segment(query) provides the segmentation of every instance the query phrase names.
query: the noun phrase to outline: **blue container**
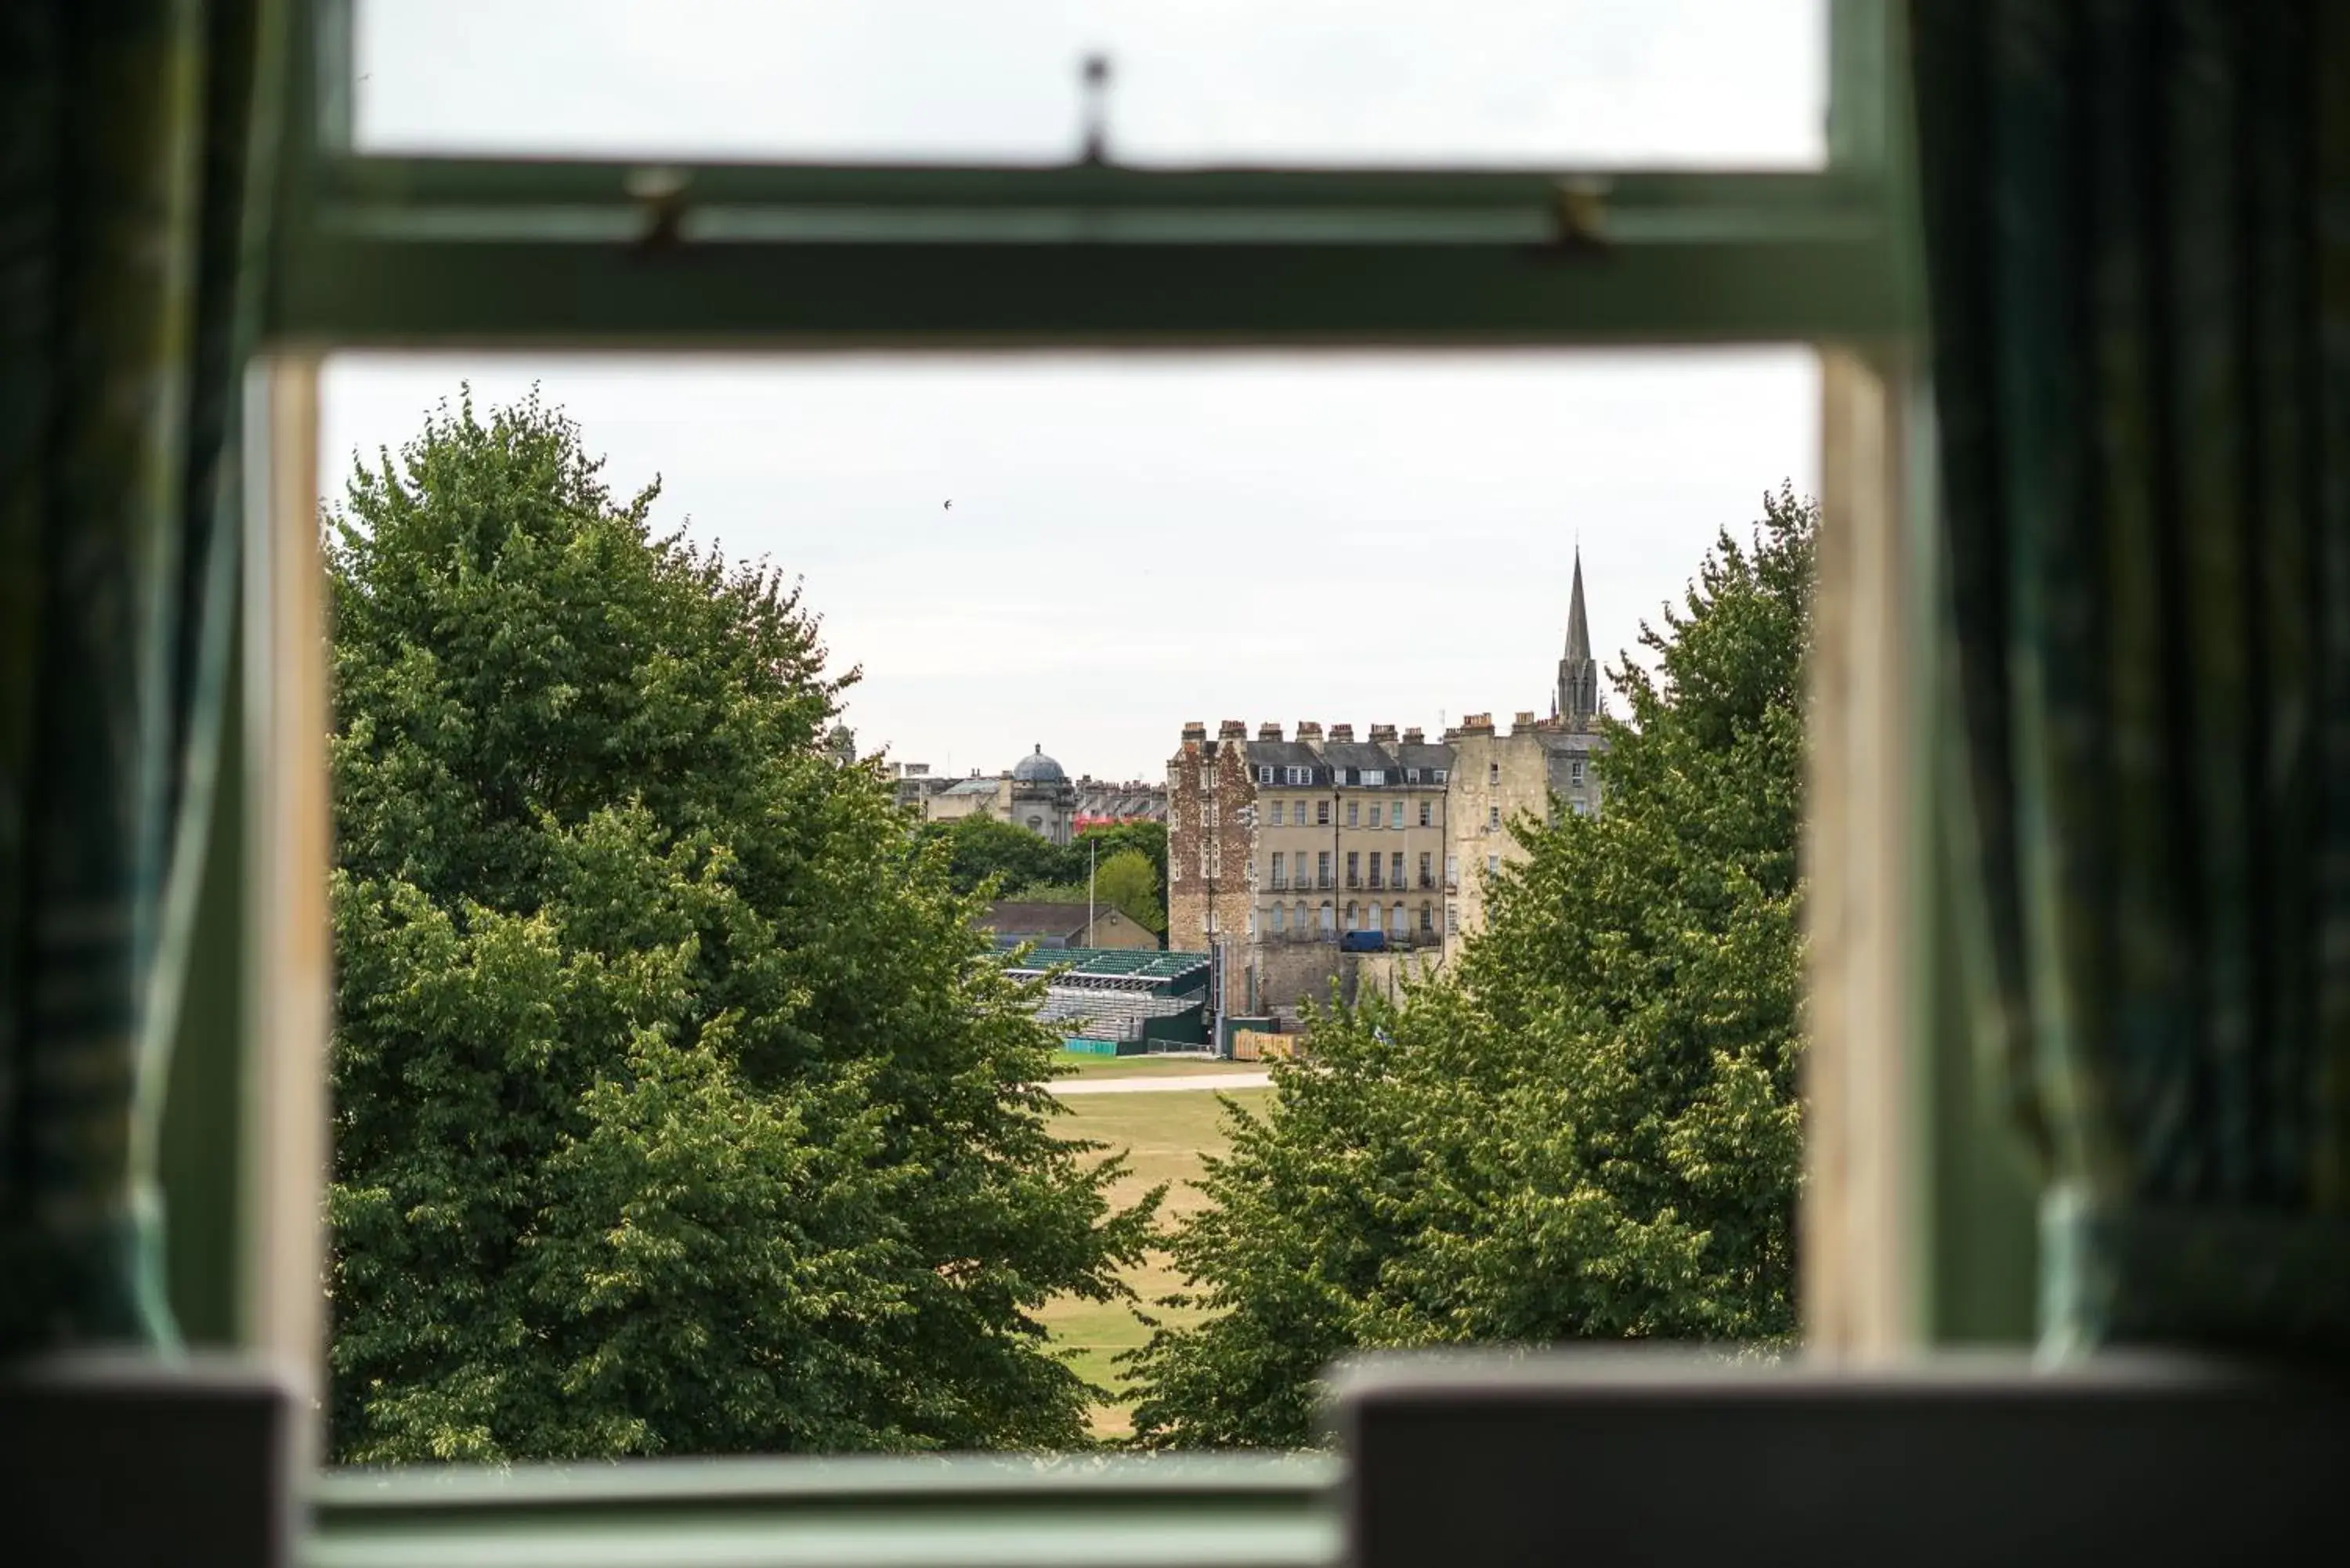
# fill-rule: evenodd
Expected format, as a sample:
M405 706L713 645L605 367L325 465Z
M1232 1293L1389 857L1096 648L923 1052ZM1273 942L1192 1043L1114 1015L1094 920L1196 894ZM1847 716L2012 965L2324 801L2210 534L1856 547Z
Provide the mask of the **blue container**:
M1386 950L1386 933L1377 929L1360 929L1342 933L1339 944L1341 950L1360 952Z

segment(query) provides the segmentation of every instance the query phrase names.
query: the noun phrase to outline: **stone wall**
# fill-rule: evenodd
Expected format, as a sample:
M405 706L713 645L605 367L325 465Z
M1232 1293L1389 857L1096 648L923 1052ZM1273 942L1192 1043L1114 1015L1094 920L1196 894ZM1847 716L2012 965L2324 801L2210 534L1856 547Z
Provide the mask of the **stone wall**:
M1228 943L1228 963L1245 943L1255 897L1253 848L1257 792L1244 752L1244 726L1226 721L1216 740L1209 740L1203 723L1186 723L1180 749L1169 762L1168 947L1203 952L1219 938ZM1241 977L1228 971L1227 988L1237 988ZM1236 1006L1244 1001L1234 992L1232 998Z

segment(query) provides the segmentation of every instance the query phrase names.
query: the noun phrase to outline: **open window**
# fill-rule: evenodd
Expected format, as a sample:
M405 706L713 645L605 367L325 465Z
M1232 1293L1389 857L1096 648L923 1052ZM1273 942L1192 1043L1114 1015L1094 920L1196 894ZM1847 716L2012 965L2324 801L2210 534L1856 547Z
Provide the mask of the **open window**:
M681 116L696 93L756 99L762 79L705 37L701 89L648 49L646 99L549 130L515 121L496 73L512 51L484 52L452 141L370 125L362 41L385 12L322 0L292 8L283 155L263 345L250 380L238 762L212 834L239 938L219 958L237 982L191 992L182 1076L248 1085L246 1096L176 1097L166 1136L177 1300L197 1335L316 1365L328 841L317 508L320 360L345 350L557 348L599 353L972 354L1647 348L1799 343L1818 351L1822 549L1807 782L1809 1110L1803 1279L1808 1348L1850 1365L1946 1343L2022 1344L2030 1335L2035 1265L2029 1193L2002 1151L2002 1110L1979 1085L1956 1006L1962 898L1932 840L1950 807L1931 718L1951 701L1931 644L1948 583L1929 530L1940 480L1929 431L1898 6L1833 0L1815 16L1744 6L1719 37L1660 36L1718 74L1752 27L1816 62L1826 107L1815 146L1797 129L1749 161L1733 143L1648 160L1603 140L1420 142L1410 82L1338 140L1234 140L1238 111L1150 119L1219 61L1196 37L1159 78L1144 46L1104 79L1070 71L1053 115L955 164L888 117L943 83L912 67L854 124L784 117L747 143L703 130L668 144L641 140L629 114ZM692 1467L595 1481L328 1478L317 1491L316 1552L382 1562L520 1538L653 1554L676 1529L950 1563L987 1529L1028 1532L1039 1555L1321 1562L1334 1550L1324 1460L1296 1458L1073 1473L991 1467ZM1295 935L1404 938L1476 923L1481 885L1445 842L1445 908L1293 902ZM1290 865L1320 893L1339 888L1331 843L1388 784L1377 769L1322 775L1285 762L1280 787L1323 788ZM1263 92L1290 56L1243 51L1226 89ZM1345 889L1401 887L1399 855L1363 882L1347 849ZM1208 910L1206 931L1258 935L1257 913ZM1503 784L1499 763L1451 770L1471 788ZM1460 826L1499 828L1503 809L1480 799ZM1036 67L972 65L982 88ZM1270 563L1293 581L1313 568L1295 548ZM1386 644L1341 628L1338 656ZM1400 804L1372 820L1408 832Z

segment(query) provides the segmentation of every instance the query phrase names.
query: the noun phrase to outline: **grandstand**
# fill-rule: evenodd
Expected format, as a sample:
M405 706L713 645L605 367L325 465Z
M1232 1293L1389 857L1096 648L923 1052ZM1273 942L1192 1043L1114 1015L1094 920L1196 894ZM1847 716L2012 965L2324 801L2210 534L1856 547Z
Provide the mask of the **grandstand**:
M1043 978L1047 984L1037 1015L1061 1031L1064 1038L1111 1041L1126 1054L1153 1049L1195 1048L1207 1043L1204 1014L1211 960L1203 953L1097 949L1057 949L1034 951L1006 970L1015 979Z

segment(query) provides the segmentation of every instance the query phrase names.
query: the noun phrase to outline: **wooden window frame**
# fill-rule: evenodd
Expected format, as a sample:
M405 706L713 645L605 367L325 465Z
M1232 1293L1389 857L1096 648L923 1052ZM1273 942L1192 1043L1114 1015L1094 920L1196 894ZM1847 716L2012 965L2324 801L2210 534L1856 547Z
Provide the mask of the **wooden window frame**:
M1815 1355L1865 1361L1955 1338L2016 1338L2029 1314L2028 1221L1996 1179L1988 1123L1936 978L1941 903L1924 847L1936 811L1928 768L1930 451L1918 363L1918 300L1892 0L1830 0L1828 161L1815 171L944 169L374 156L353 150L350 0L309 0L296 8L264 348L248 380L248 535L238 788L215 829L243 891L238 986L224 988L244 1095L178 1112L181 1137L225 1159L237 1182L174 1191L173 1233L213 1236L193 1273L224 1299L232 1339L314 1379L321 1364L328 827L317 468L318 361L337 348L772 352L1273 348L1323 350L1809 343L1821 352L1824 543L1810 713L1809 1174L1804 1199L1805 1314ZM592 1539L599 1563L661 1561L686 1531L735 1542L743 1558L951 1564L1001 1560L1007 1541L1035 1562L1328 1563L1338 1547L1325 1457L1202 1460L711 1461L595 1472L320 1477L303 1554L317 1562L452 1561L504 1539L536 1560Z

